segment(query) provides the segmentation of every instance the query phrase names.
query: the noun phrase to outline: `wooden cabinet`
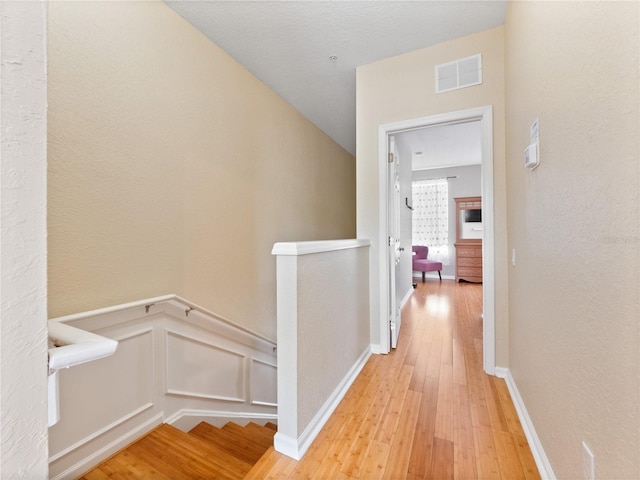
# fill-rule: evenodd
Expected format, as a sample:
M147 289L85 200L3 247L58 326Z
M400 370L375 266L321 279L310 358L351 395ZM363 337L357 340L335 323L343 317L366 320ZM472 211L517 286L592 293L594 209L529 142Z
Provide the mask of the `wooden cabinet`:
M463 280L482 283L482 245L481 241L479 243L469 244L471 243L455 244L456 250L456 282Z
M482 202L481 197L461 197L454 199L456 203L456 241L455 245L456 253L456 282L462 280L473 282L482 283L482 267Z

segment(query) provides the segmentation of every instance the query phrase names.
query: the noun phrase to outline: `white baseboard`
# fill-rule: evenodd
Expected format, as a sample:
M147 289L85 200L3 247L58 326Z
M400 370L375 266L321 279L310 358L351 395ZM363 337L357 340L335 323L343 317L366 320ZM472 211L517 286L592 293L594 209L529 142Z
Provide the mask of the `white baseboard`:
M425 278L430 279L434 279L438 280L441 278L437 275L437 271L435 274L429 273L425 275ZM442 279L445 280L455 280L455 275L449 275L441 274ZM419 275L413 275L412 279L417 280L421 281L422 276L421 275L421 274L417 274Z
M497 377L504 378L508 388L517 413L533 455L537 467L542 478L546 480L556 480L556 477L540 441L514 379L509 369L502 367L495 367L495 374Z
M51 480L63 480L76 478L93 467L102 460L114 454L162 423L162 415L157 415L111 442L107 445L91 454L72 466L52 477Z
M274 438L274 446L275 450L297 460L301 459L339 404L353 383L372 354L370 347L367 347L353 365L348 372L310 422L298 439L277 433Z
M410 288L407 292L404 297L400 303L400 304L401 309L410 298L414 290L413 288Z

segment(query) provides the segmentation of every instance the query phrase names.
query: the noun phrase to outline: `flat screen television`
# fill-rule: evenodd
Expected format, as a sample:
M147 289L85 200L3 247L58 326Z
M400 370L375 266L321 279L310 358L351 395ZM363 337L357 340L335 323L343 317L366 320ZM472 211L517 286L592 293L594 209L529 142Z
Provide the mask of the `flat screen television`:
M465 223L478 223L482 222L482 210L480 209L467 209L469 210L464 210L464 219Z

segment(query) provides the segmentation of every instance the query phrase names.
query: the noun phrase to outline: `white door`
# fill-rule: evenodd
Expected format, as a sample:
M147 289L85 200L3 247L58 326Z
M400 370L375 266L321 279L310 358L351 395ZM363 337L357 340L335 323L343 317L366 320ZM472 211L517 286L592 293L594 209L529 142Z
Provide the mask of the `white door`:
M401 321L400 306L397 300L396 285L396 268L400 261L400 256L402 249L400 241L400 190L399 167L399 159L395 145L395 140L393 136L389 136L388 147L388 200L388 254L389 260L388 264L389 272L389 299L388 303L389 307L388 317L389 321L391 348L396 348L401 325Z

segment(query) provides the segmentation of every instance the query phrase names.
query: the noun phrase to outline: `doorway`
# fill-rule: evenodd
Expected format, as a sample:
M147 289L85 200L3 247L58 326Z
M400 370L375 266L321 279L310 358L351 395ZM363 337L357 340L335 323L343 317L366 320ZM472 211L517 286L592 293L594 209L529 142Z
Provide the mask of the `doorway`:
M471 109L412 119L385 124L379 127L379 172L381 181L379 188L381 229L380 227L381 245L388 244L387 239L390 231L386 213L391 199L387 186L388 180L389 137L401 132L428 127L474 121L480 121L482 133L482 171L481 178L483 202L483 214L484 234L482 251L483 258L483 370L491 375L495 374L495 277L494 260L495 256L493 172L493 126L491 105ZM389 339L391 334L388 321L390 294L390 285L388 260L386 253L380 257L379 271L383 273L380 279L380 330L383 344L390 345Z

